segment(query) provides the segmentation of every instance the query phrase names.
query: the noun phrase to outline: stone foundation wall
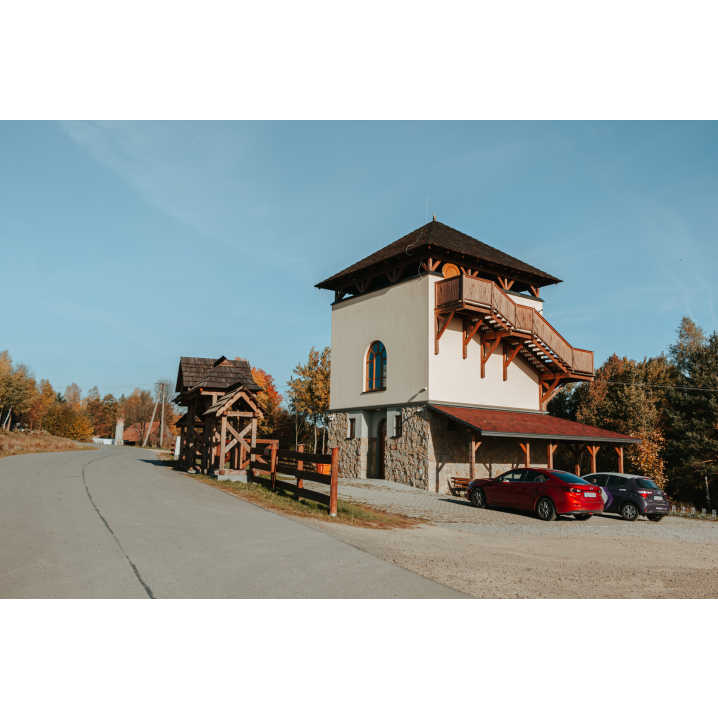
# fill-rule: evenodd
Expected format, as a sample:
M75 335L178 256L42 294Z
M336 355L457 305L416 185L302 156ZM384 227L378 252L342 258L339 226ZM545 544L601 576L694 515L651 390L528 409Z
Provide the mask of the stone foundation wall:
M338 413L330 424L328 442L330 448L339 447L339 478L367 478L367 471L368 439L357 438L351 439L347 438L348 428L348 413Z
M387 437L385 457L385 478L396 483L401 483L424 489L429 489L428 470L429 448L429 427L426 418L427 410L423 408L406 407L402 408L402 437Z

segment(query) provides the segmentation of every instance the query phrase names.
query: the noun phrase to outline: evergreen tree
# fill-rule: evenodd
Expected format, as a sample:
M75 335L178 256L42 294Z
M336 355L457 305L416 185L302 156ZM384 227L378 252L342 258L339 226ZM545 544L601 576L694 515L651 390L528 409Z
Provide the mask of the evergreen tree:
M675 389L669 390L666 411L667 424L665 456L669 467L669 493L701 504L704 500L705 476L715 485L718 474L718 335L714 332L707 340L694 342L683 351L675 353L682 369ZM689 388L710 388L717 391L696 391Z

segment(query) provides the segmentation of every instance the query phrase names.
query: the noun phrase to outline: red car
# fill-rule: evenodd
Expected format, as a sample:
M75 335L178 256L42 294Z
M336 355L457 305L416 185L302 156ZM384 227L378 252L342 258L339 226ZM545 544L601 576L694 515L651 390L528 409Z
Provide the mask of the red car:
M569 515L581 520L587 520L595 513L603 512L604 504L600 491L589 482L571 473L552 469L534 468L512 469L493 479L479 479L472 482L467 489L467 495L473 505L478 508L484 508L489 505L503 506L535 512L540 520L552 521L559 515Z

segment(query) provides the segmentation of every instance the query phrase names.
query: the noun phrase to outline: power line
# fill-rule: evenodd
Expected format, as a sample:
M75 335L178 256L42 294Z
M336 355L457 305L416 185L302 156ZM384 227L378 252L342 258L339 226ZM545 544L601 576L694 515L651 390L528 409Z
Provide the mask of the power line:
M692 391L699 391L718 392L718 388L698 387L690 387L668 384L633 383L601 380L594 380L594 383L599 383L629 386L643 386L655 388L661 388L678 389ZM584 382L589 380L580 380Z

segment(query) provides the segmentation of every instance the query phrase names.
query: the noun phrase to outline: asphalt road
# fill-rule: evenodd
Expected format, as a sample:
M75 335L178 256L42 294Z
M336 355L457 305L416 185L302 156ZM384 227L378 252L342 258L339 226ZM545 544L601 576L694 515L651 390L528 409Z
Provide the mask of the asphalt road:
M0 598L466 598L464 594L376 557L301 522L278 515L166 469L152 451L122 447L104 447L100 450L26 455L0 459Z

